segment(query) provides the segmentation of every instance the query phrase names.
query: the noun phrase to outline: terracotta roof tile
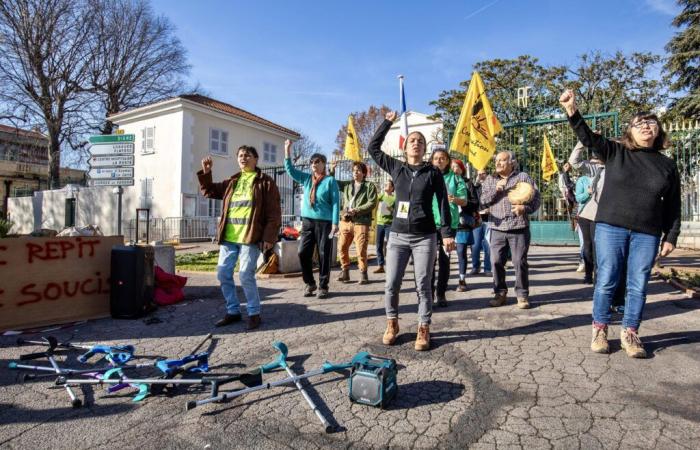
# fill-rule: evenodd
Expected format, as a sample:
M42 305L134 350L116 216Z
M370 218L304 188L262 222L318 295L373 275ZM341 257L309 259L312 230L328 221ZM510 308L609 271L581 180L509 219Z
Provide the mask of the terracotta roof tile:
M237 107L202 95L195 94L193 95L181 95L180 98L192 101L214 109L225 113L261 124L292 135L299 139L300 137L299 133L295 131L281 126Z

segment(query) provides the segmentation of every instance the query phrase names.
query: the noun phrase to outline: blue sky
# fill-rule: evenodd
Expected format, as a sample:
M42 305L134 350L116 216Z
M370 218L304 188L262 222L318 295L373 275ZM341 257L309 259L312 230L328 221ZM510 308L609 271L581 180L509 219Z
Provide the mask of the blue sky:
M295 1L153 0L154 9L174 22L192 65L191 82L200 84L212 96L284 125L305 132L328 153L335 147L335 136L350 112L364 110L372 104L398 108L398 74L405 75L407 109L432 114L429 104L442 90L456 88L459 82L469 78L474 63L482 60L532 54L545 64L574 64L578 55L592 50L633 52L648 51L664 54L663 48L676 30L669 24L679 10L673 0L599 0L559 1L551 0L379 1Z

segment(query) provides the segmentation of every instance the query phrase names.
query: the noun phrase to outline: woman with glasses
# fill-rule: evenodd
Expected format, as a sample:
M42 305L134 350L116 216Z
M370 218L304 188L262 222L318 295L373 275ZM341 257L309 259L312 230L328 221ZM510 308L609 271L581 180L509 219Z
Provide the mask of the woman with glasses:
M611 316L610 305L621 274L624 260L627 256L627 290L621 335L621 346L631 358L646 358L646 352L638 336L638 332L646 299L648 280L661 241L661 257L666 256L674 250L680 230L680 179L675 162L659 152L669 146L669 141L655 114L641 113L634 115L621 141L612 141L592 132L577 109L574 92L567 89L560 97L560 102L568 115L570 124L582 144L595 150L605 162L605 187L600 195L596 214L595 245L597 273L593 302L593 324L591 350L598 353L610 352L607 337Z
M431 276L436 256L437 246L436 226L432 207L434 195L437 199L440 213L440 229L446 253L455 249L454 237L451 226L450 206L443 176L433 165L423 160L426 149L426 138L419 132L410 132L403 143L405 162L390 156L382 151L381 147L386 135L397 116L396 112L389 112L375 133L368 147L368 152L377 164L392 177L396 190L396 196L392 226L387 247L386 264L385 307L387 319L387 327L382 339L385 345L393 345L399 333L398 316L399 294L403 277L410 257L413 256L415 280L419 303L419 324L414 348L420 352L430 348L429 326L431 322L432 306Z
M299 249L299 257L302 268L302 273L305 284L304 297L311 297L318 288L317 298L322 299L328 297L332 251L332 238L338 232L339 214L339 189L336 180L331 176L326 175L326 156L317 152L310 157L311 173L306 173L295 168L291 159L291 148L293 143L289 140L285 140L285 170L295 181L303 185L304 193L301 210L302 222ZM319 251L319 284L317 288L313 272L312 260L315 248Z

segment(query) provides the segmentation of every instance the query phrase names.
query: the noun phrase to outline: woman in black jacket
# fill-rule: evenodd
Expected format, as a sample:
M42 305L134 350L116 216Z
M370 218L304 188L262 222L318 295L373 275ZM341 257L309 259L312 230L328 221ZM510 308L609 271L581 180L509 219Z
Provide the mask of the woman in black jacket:
M429 349L429 328L432 310L431 276L437 249L436 227L432 209L433 195L437 198L441 218L440 229L446 251L454 250L454 237L450 226L451 218L447 193L442 174L429 163L422 161L426 151L426 141L421 132L411 132L403 143L403 149L406 159L405 163L381 151L381 145L393 122L397 116L395 112L386 113L386 120L379 126L368 147L369 154L382 169L390 174L394 182L396 195L392 226L387 247L385 308L387 317L387 327L383 337L383 343L388 346L394 343L399 332L398 319L398 302L402 279L410 257L413 256L416 287L419 299L419 326L414 348L420 351Z
M591 350L600 353L607 353L609 349L607 338L608 325L611 319L610 306L615 290L620 279L624 260L627 256L627 290L621 336L621 346L631 358L645 358L646 353L637 333L646 299L648 280L661 240L662 244L660 255L665 256L673 252L680 229L680 178L675 162L659 152L670 145L656 114L640 113L633 117L623 137L619 142L607 139L592 132L577 109L573 91L567 90L560 96L560 102L566 111L571 126L583 145L595 149L605 162L605 185L599 199L595 220L595 246L597 273L593 302L593 324Z

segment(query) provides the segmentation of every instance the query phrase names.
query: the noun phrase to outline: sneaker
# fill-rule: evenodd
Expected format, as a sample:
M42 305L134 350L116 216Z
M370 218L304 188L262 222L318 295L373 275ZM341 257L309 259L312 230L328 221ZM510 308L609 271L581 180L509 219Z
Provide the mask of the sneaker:
M329 293L327 288L320 288L318 291L317 295L317 299L323 299L328 298Z
M399 328L398 319L394 318L395 319L387 319L387 327L383 336L382 341L384 345L393 345L395 342L399 332Z
M505 293L496 293L494 297L489 303L491 307L498 307L502 306L506 304L507 298L507 294Z
M231 314L227 313L223 318L215 323L215 326L218 327L224 326L237 322L241 321L241 315L239 314Z
M379 265L373 272L373 273L377 274L381 273L385 273L385 270L383 265Z
M420 324L418 328L417 335L414 347L416 351L424 351L429 349L430 345L429 324Z
M646 358L647 354L640 339L635 329L629 328L623 328L621 332L621 346L626 352L629 357L634 358Z
M608 326L599 327L593 324L592 331L592 339L590 348L592 352L605 354L609 353L609 345L607 337L608 333Z
M466 285L466 281L462 279L460 279L458 283L458 287L456 289L457 292L465 292L468 290Z
M584 278L583 283L589 285L590 285L594 284L593 279L594 278L590 275L586 275Z
M576 270L576 272L582 273L585 272L585 264L584 262L580 262Z
M529 309L531 305L530 304L529 299L526 297L520 297L518 298L517 299L517 307L520 309Z
M491 277L493 276L491 271L484 271L483 274L484 276Z
M312 284L307 284L304 289L304 293L303 296L306 297L312 297L317 289L317 287L315 284L311 285Z
M259 314L257 315L253 315L248 317L247 326L247 330L251 330L255 329L259 327L261 323L261 318Z
M474 269L472 270L467 274L471 275L475 275L479 274L479 269Z

